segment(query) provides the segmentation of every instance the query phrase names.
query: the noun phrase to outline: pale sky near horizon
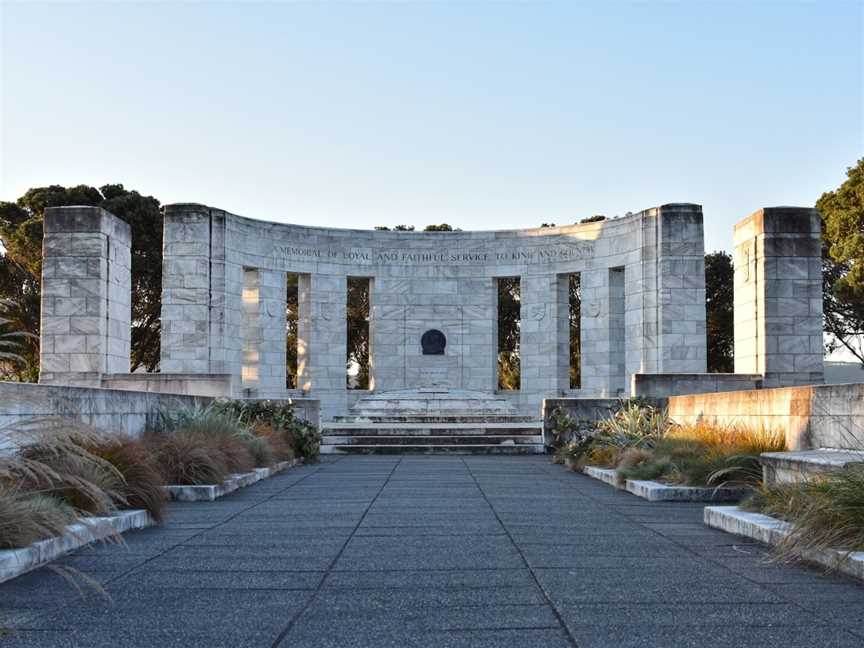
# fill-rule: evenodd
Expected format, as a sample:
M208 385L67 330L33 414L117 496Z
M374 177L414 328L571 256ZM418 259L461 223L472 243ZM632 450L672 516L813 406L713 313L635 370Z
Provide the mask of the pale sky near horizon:
M705 208L706 249L730 248L733 223L763 205L808 205L844 180L846 168L864 155L864 4L860 2L358 2L184 3L125 2L49 4L0 2L0 200L14 200L31 186L120 183L168 202L201 202L254 218L337 227L449 222L464 229L534 227L543 222L569 223L594 214L618 215L667 202L697 202Z

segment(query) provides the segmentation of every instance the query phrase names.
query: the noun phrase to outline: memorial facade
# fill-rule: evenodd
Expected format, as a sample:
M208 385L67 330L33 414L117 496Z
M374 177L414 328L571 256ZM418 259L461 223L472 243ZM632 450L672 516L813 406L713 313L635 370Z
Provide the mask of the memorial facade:
M160 374L130 374L130 238L128 225L98 207L67 207L46 209L43 251L41 365L40 382L240 398L291 398L319 402L322 421L355 423L386 416L394 425L405 412L435 419L437 407L447 410L450 422L462 424L472 413L500 423L504 414L515 428L527 417L539 421L544 399L564 397L613 398L628 395L659 396L822 382L822 333L820 219L815 209L766 207L740 222L735 229L735 322L736 374L706 374L705 278L702 209L695 204L670 204L611 219L560 227L478 232L414 232L329 229L252 220L199 204L165 206ZM352 380L349 339L359 330L365 335L363 381ZM518 374L501 389L499 361L503 353L518 357ZM363 304L349 308L349 292Z
M412 389L442 389L494 393L498 384L497 281L518 277L520 385L503 393L521 411L538 413L543 398L554 395L620 396L629 392L629 377L635 373L698 373L706 370L704 251L701 207L689 204L672 204L605 221L559 227L487 232L403 232L329 229L257 221L196 204L178 204L165 208L161 372L232 375L234 395L277 398L297 393L286 388L286 286L293 277L299 288L297 386L304 394L320 399L324 416L345 412L363 392L346 388L347 284L349 278L368 278L370 347L369 388L376 392ZM581 291L580 389L571 390L568 282L577 274Z

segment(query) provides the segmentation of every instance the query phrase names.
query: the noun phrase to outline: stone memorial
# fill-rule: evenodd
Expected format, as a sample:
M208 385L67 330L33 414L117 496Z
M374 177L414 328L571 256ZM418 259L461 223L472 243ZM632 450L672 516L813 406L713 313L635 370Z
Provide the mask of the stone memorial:
M520 230L432 232L345 230L258 221L199 204L175 204L164 207L160 375L129 374L130 228L108 212L92 207L48 208L45 217L41 383L167 390L183 383L184 393L252 398L303 398L319 400L324 427L412 424L417 435L493 432L500 442L518 445L529 421L539 422L544 399L560 397L607 398L734 389L742 386L809 384L822 381L819 216L812 208L765 208L743 221L735 228L736 375L707 375L703 222L701 206L679 202L597 222ZM348 326L369 332L363 389L351 389ZM501 285L509 285L517 326L514 348L500 349ZM513 389L499 390L501 352L518 355L518 377ZM369 311L349 323L348 288L361 282ZM290 321L296 323L296 354L286 349L290 289L295 305ZM287 356L296 356L296 367L289 367Z

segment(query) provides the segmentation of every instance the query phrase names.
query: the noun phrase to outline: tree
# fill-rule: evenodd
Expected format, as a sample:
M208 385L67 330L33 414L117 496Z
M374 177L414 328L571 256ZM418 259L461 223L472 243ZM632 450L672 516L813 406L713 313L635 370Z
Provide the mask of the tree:
M728 373L734 372L734 324L733 308L734 300L733 289L734 277L732 256L723 250L705 255L706 315L707 349L707 367L709 372Z
M426 226L423 231L426 232L443 232L462 231L457 228L454 228L447 223L443 223L438 225L432 224Z
M411 225L400 224L393 227L392 231L396 231L411 232L415 231L415 226ZM391 227L385 226L375 226L374 230L383 231L391 231Z
M139 367L152 371L158 367L160 342L161 281L162 263L162 217L159 201L151 196L143 196L135 191L128 191L120 184L108 184L98 189L84 185L69 187L54 185L30 189L14 203L0 202L0 242L6 250L0 269L0 296L17 302L16 326L26 325L23 331L38 335L39 308L42 255L43 219L47 207L75 205L100 206L130 224L132 233L132 330L130 367L133 371ZM38 347L26 353L30 367L22 377L33 378L38 370Z
M497 331L498 357L498 389L507 390L520 390L521 376L520 349L521 314L521 290L519 277L507 277L497 279L498 327Z
M40 296L39 284L28 270L7 256L0 256L0 304L2 304L2 319L6 321L5 330L23 334L16 338L16 358L8 362L4 362L0 368L0 379L24 382L34 382L38 380L39 364Z
M349 277L347 283L347 357L346 366L349 370L355 365L358 369L357 376L348 376L346 371L347 385L349 389L369 389L370 381L369 369L370 351L370 305L369 282L368 278Z
M831 352L842 347L864 364L863 336L864 338L864 157L855 166L847 169L847 179L837 190L824 193L815 204L822 217L823 245L823 316L825 329L830 335L826 343L826 351Z

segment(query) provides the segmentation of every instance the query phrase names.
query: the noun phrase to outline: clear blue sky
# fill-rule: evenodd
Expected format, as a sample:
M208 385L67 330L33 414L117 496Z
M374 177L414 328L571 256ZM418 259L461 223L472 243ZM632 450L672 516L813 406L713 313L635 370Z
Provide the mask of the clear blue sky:
M568 223L596 213L615 215L675 200L704 204L707 248L730 247L732 223L762 205L813 204L823 190L837 186L864 149L864 19L861 2L645 3L595 2L173 3L2 4L0 199L11 200L36 185L119 182L167 202L202 202L256 218L331 226L371 227L377 224L448 222L466 229L529 227L544 222Z

